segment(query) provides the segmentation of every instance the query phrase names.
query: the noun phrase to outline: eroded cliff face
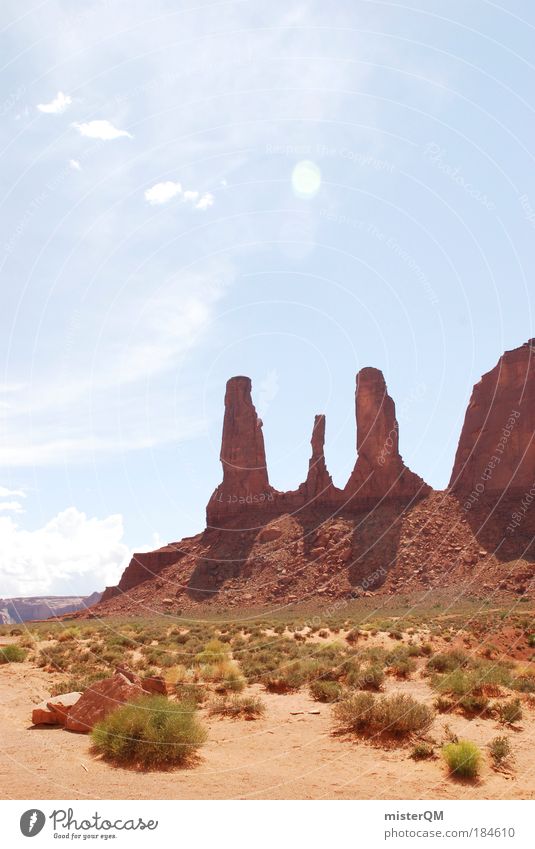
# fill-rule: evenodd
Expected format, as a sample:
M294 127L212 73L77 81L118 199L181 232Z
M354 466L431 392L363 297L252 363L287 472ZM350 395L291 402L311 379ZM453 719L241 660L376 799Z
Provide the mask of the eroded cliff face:
M504 353L494 368L484 375L474 387L463 425L449 487L451 492L464 499L494 502L498 498L518 497L535 487L535 339L520 347Z

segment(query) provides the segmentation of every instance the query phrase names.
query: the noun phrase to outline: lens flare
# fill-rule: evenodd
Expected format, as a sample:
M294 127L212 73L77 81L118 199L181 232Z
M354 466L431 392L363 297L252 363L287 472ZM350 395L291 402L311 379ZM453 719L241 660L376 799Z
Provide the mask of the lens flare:
M321 172L318 166L313 162L309 160L303 160L296 164L292 173L292 187L294 194L298 197L305 199L313 198L317 193L321 185Z

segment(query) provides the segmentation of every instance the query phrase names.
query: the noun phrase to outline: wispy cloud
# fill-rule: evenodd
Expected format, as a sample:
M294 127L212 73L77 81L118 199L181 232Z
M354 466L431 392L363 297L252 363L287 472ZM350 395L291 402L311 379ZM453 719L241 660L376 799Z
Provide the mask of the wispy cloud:
M80 171L81 169L81 165L79 161L75 159L70 159L69 161L69 165L72 170Z
M149 298L144 294L131 295L114 314L108 334L99 347L90 374L80 366L75 348L70 353L69 367L58 382L58 371L45 367L32 387L20 384L18 392L11 393L12 406L3 413L3 438L0 444L0 467L13 468L88 462L91 458L145 449L194 436L203 428L202 415L189 407L187 392L177 414L175 394L160 394L161 381L207 340L217 303L224 297L235 276L234 266L229 261L218 258L193 269L181 271L166 281ZM146 392L154 392L154 415L147 415ZM18 493L0 489L0 496L15 498ZM88 402L91 406L91 416L86 415ZM58 416L63 424L58 434ZM140 390L144 397L140 403Z
M25 512L23 506L20 502L14 501L8 502L0 502L0 512L10 512L19 514Z
M106 141L124 137L133 138L132 134L127 131L117 128L110 122L106 120L94 120L89 122L81 123L74 122L72 125L84 137Z
M15 490L0 486L0 498L13 497L22 498L26 497L26 493L22 490L18 489Z
M55 115L63 113L72 103L72 99L69 95L65 95L63 92L59 91L54 99L48 103L38 104L37 109L43 113L50 114L55 114Z
M145 191L144 196L148 203L152 205L160 205L168 203L174 198L180 198L185 203L191 204L195 208L204 211L210 208L214 203L214 197L212 193L206 192L202 194L198 191L194 190L183 190L180 182L170 181L164 181L156 184Z

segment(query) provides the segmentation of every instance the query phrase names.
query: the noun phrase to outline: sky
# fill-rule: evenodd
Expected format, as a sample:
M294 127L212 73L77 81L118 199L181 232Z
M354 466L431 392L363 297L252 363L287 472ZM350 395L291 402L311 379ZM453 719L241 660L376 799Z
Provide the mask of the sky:
M0 12L0 219L0 595L78 594L116 583L133 550L148 550L203 530L205 505L221 477L219 454L225 381L238 373L252 377L254 401L262 418L271 484L280 489L295 488L306 476L314 414L327 414L326 459L335 484L344 486L355 460L354 388L356 371L367 365L382 369L398 410L401 452L407 464L436 489L447 485L471 387L508 350L535 336L533 321L535 238L535 67L534 63L535 7L527 0L415 0L409 5L371 0L236 2L149 0L3 0Z

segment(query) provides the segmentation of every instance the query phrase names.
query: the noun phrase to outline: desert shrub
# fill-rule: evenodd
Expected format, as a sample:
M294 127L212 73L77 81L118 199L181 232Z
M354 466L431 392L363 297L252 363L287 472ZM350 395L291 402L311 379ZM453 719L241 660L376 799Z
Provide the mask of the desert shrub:
M437 653L428 660L427 667L429 670L440 673L451 672L460 668L467 666L469 659L465 652L461 650L451 650L453 651Z
M23 662L28 654L24 649L17 645L14 644L0 647L0 664L5 664L13 662Z
M195 662L199 664L214 664L226 660L228 657L229 646L216 639L215 639L210 641L205 645L204 649L195 656Z
M349 686L364 690L368 690L379 691L384 681L384 670L379 666L373 664L363 668L358 668L349 672L346 677L346 681Z
M108 637L106 641L109 647L116 647L134 649L136 648L138 644L136 640L131 637L124 634L113 634Z
M496 736L489 744L489 750L494 763L497 766L501 766L509 760L512 750L509 739L505 736Z
M316 680L310 686L310 694L315 700L326 703L334 702L339 699L342 689L340 685L337 681L325 680Z
M233 717L242 717L246 719L254 719L262 716L265 712L265 706L259 697L251 696L234 696L230 699L218 699L210 705L208 711L210 715L217 715Z
M178 698L181 702L196 705L202 704L207 699L207 689L200 684L189 682L177 682L175 686L175 692Z
M511 701L502 703L498 707L499 718L501 723L506 724L512 724L518 721L522 718L522 709L520 699L517 698Z
M519 675L512 681L511 688L519 692L528 693L535 693L535 677L528 675Z
M167 683L173 686L175 686L180 683L184 683L188 678L188 672L184 666L179 664L168 668L164 671L163 675Z
M396 734L405 734L423 730L431 724L433 714L430 708L424 704L418 702L409 695L397 694L392 696L379 698L376 703L376 721L380 729Z
M408 657L420 657L423 653L421 647L411 642L407 647L407 651Z
M116 763L148 769L155 768L166 768L185 763L206 740L206 731L197 719L194 708L190 702L182 703L171 702L164 696L146 696L135 702L126 704L114 711L94 727L92 734L94 749L108 759Z
M72 676L55 683L51 688L51 695L55 696L71 692L83 692L93 684L102 679L108 677L108 672L95 672L97 673L77 676Z
M318 636L322 638L328 638L329 634L329 632L325 629L320 629L318 632Z
M461 708L468 714L481 714L487 711L489 707L489 699L482 694L470 693L461 698L458 703Z
M60 672L65 671L72 665L74 654L70 644L55 644L41 650L37 658L37 665L42 667L49 666Z
M416 743L411 752L410 757L415 760L420 760L432 758L434 756L434 752L433 747L429 744L422 741L417 743Z
M178 653L159 646L143 646L142 651L143 655L148 663L160 668L169 668L175 666L178 661ZM119 649L110 649L103 654L103 658L109 662L117 662L117 654L120 658L123 654ZM108 657L113 658L108 661Z
M399 678L409 678L411 673L415 671L416 665L414 661L409 658L405 658L396 661L391 665L390 670L392 674Z
M353 644L357 642L360 636L358 628L354 628L350 630L346 636L346 640L349 644Z
M425 656L430 657L433 653L433 647L431 644L427 643L421 646L421 653Z
M57 637L58 642L65 642L80 639L80 630L74 627L72 627L64 630L59 633Z
M340 725L356 731L366 731L370 733L379 733L386 732L401 736L417 731L422 731L430 725L433 717L432 711L425 705L416 701L410 695L398 694L388 697L376 698L372 693L358 693L347 698L338 703L334 709L334 717Z
M528 646L533 648L534 646L535 648L535 634L530 634L527 639Z
M242 692L245 687L245 680L236 664L232 663L226 663L223 671L222 676L218 682L217 687L218 691L221 691L237 693Z
M454 706L454 702L450 699L443 696L438 696L434 701L434 705L437 711L441 713L445 713L450 711Z
M372 693L362 692L353 695L339 702L334 709L334 717L338 724L343 727L355 731L361 731L371 727L373 719L375 702L375 698Z
M283 694L300 688L304 682L304 680L298 669L288 669L279 673L270 673L262 679L265 687L268 692Z
M473 743L469 741L463 740L462 741L449 743L443 747L442 753L451 773L458 777L471 778L475 778L479 772L481 760L481 753L479 748Z
M403 636L403 632L401 630L397 629L391 629L389 632L389 637L393 639L400 640L402 640Z
M484 695L492 694L497 696L500 692L500 686L509 686L512 680L510 667L505 664L497 664L481 661L474 664L472 668L464 668L458 667L444 674L432 676L432 685L439 693L450 693L459 698L470 695ZM433 657L429 663L435 659Z

